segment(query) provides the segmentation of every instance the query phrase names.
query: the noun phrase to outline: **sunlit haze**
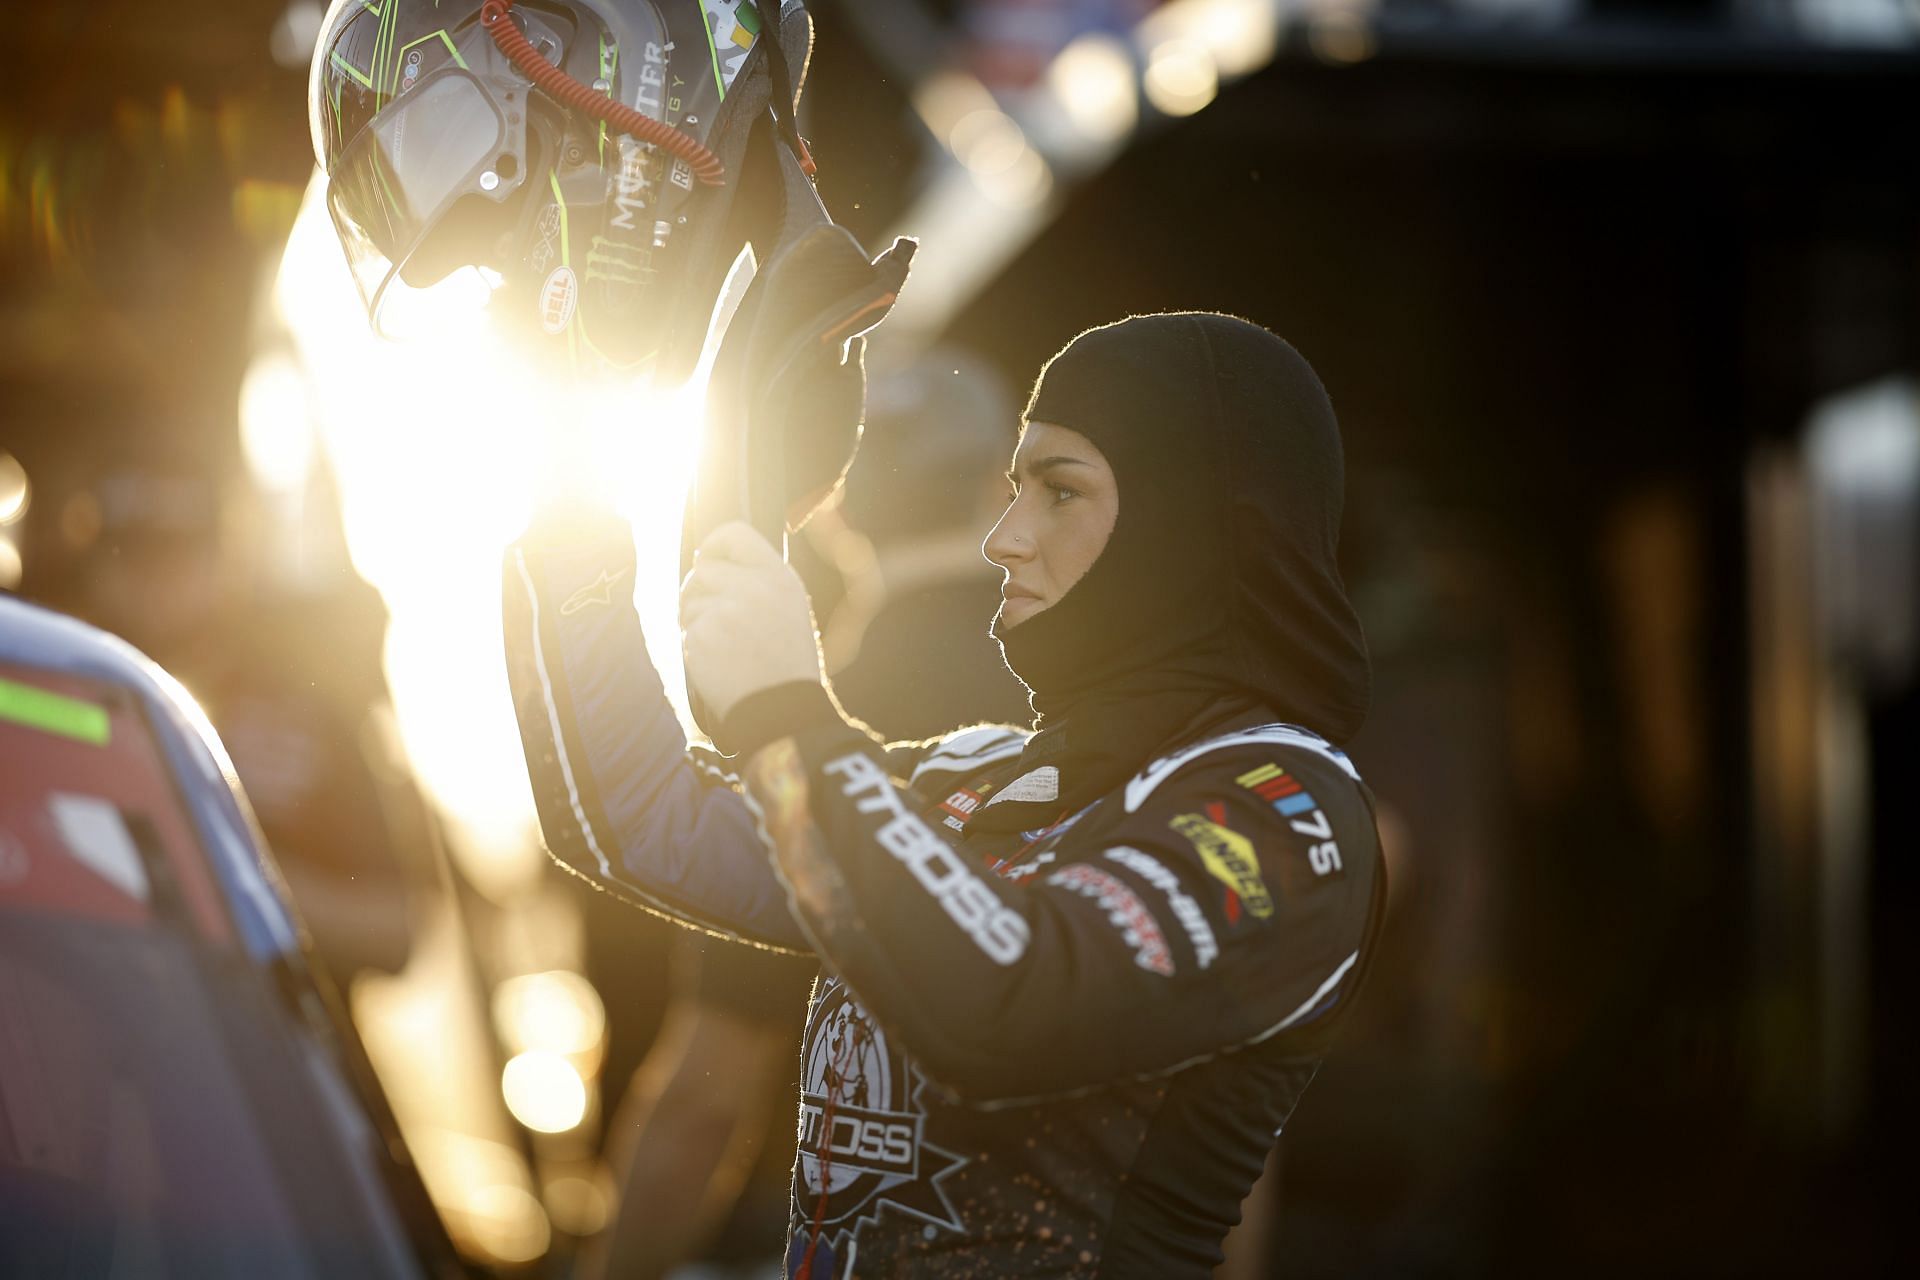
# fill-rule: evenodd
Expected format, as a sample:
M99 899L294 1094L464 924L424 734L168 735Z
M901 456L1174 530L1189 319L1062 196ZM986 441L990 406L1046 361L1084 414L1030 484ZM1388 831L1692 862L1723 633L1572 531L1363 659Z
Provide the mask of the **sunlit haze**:
M633 522L640 555L636 596L653 656L673 697L682 697L675 593L680 512L695 456L705 367L684 387L663 395L641 378L561 383L540 379L488 322L482 291L461 275L416 300L407 341L382 341L370 331L314 185L287 245L274 297L307 369L309 405L322 450L337 477L348 547L356 570L380 591L391 615L385 664L405 743L423 781L470 844L471 872L484 890L499 893L540 868L531 843L532 809L504 674L499 618L501 554L542 498L604 501ZM264 446L291 434L254 421L247 438Z

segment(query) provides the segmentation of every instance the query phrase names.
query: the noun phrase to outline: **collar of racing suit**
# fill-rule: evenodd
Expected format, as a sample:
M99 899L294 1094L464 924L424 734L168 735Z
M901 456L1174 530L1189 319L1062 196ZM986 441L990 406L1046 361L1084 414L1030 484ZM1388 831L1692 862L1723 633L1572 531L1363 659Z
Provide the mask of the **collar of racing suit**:
M1252 707L1343 745L1364 720L1371 680L1365 642L1336 565L1345 468L1338 424L1326 392L1308 362L1285 341L1249 322L1208 312L1135 317L1081 334L1046 365L1023 417L1077 430L1099 448L1115 474L1121 503L1113 534L1095 565L1055 604L1016 627L994 627L1009 666L1029 687L1039 726L1021 761L1034 783L977 813L969 830L1024 830L1078 809L1120 784L1154 755Z

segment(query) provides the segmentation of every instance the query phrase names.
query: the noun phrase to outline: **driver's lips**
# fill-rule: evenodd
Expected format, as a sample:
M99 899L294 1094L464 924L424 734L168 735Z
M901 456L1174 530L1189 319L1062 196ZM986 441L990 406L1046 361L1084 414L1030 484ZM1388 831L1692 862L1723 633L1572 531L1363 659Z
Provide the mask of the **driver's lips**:
M1010 622L1023 618L1045 607L1045 598L1035 591L1009 582L1002 587L1001 617Z

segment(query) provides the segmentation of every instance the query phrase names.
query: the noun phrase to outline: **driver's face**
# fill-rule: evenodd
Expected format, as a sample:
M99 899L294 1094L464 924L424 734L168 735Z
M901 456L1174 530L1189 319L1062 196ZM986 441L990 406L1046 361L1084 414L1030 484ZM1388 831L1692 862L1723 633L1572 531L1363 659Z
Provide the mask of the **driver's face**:
M1119 501L1116 480L1103 454L1079 432L1054 424L1035 422L1026 427L1008 475L1014 490L1008 507L983 544L984 556L1005 571L1001 625L1012 627L1056 603L1093 565L1106 545L1117 519Z

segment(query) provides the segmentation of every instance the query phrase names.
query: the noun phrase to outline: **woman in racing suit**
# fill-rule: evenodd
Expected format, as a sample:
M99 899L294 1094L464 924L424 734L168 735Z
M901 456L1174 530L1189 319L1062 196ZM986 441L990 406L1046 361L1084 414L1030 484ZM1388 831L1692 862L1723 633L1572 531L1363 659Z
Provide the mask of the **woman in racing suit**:
M809 1010L787 1264L789 1276L999 1276L1202 1277L1360 984L1386 889L1369 793L1338 744L1359 728L1369 690L1365 647L1334 563L1344 482L1338 424L1315 373L1288 344L1244 320L1190 313L1136 318L1082 334L1047 365L1026 412L1009 508L984 548L1007 576L994 634L1033 695L1037 730L973 727L928 742L884 745L841 715L824 685L804 589L769 544L743 525L724 526L702 544L681 596L689 681L718 717L720 754L689 747L648 660L631 605L632 539L622 524L578 513L546 518L508 553L506 630L516 703L547 842L558 860L638 904L750 944L817 954L823 967Z

